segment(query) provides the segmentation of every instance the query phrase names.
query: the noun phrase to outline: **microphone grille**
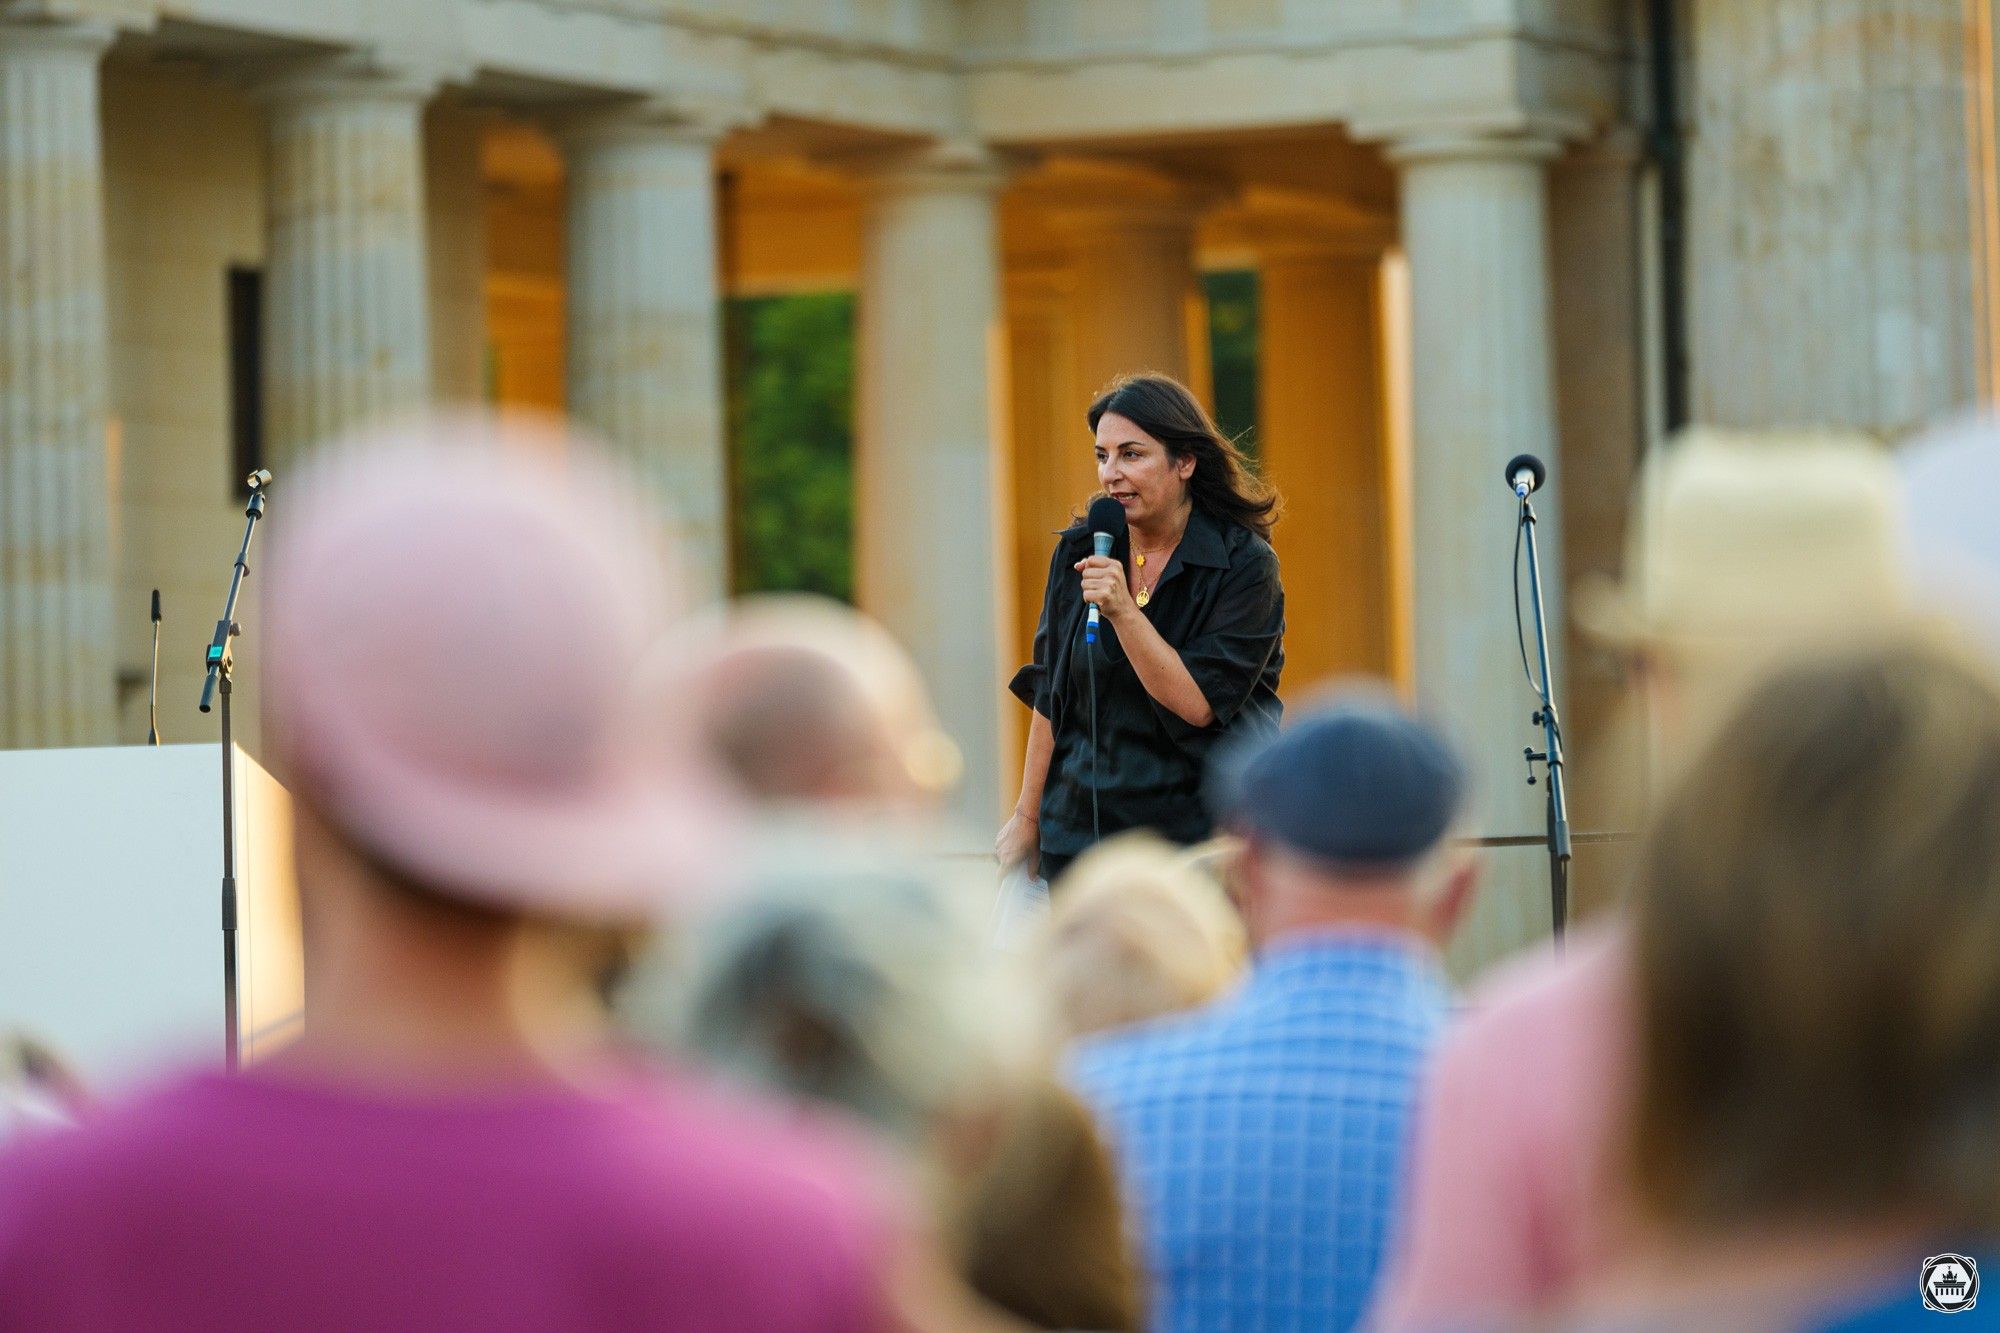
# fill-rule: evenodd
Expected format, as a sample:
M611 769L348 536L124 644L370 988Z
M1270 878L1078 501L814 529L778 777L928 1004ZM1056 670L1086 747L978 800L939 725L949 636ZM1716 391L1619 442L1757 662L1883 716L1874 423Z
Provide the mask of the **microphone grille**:
M1100 496L1091 502L1087 514L1087 528L1091 533L1108 532L1116 538L1124 535L1127 525L1123 507L1115 500L1108 496Z

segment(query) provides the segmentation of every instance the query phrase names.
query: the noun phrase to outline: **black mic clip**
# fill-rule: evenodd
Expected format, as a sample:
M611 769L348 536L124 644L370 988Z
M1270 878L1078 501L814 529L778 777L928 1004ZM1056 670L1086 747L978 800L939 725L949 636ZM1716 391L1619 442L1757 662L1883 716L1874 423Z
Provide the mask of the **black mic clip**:
M1503 472L1503 477L1509 487L1519 499L1525 501L1528 495L1540 488L1546 480L1546 469L1541 460L1532 454L1522 453L1509 460Z

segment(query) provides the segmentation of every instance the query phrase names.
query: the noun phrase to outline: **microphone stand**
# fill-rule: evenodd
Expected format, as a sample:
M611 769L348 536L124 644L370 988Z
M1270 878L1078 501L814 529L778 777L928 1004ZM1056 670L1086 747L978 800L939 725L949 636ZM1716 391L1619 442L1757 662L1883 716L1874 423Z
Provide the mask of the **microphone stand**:
M152 590L151 605L152 637L152 660L149 684L149 725L148 746L157 747L160 741L157 725L157 696L159 652L161 628L161 610L160 593L157 588Z
M1536 785L1534 766L1538 761L1546 767L1546 838L1548 850L1554 935L1559 947L1565 933L1568 910L1568 875L1571 856L1571 833L1567 808L1562 734L1554 700L1536 535L1537 520L1526 491L1519 493L1519 531L1525 536L1534 624L1540 672L1539 684L1540 706L1530 720L1543 728L1544 750L1538 753L1530 746L1523 750L1529 768L1528 784Z
M206 673L198 710L207 714L219 692L222 760L222 835L221 921L223 936L225 1047L226 1068L233 1072L240 1066L239 1021L239 993L237 969L237 893L234 851L234 753L231 719L233 654L230 641L241 631L234 618L241 585L248 572L247 559L257 523L265 509L264 486L268 484L268 472L251 475L244 534L233 569L224 609L205 655Z

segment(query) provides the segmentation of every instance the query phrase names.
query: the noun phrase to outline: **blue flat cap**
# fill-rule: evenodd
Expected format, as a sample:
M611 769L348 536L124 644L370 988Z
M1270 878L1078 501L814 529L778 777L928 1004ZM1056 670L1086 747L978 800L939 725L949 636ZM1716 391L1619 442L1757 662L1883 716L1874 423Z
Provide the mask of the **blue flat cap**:
M1271 740L1220 759L1210 772L1208 794L1219 823L1240 832L1261 835L1315 860L1344 865L1391 866L1416 860L1438 844L1461 809L1466 789L1466 772L1450 744L1436 731L1384 698L1352 697L1315 708Z

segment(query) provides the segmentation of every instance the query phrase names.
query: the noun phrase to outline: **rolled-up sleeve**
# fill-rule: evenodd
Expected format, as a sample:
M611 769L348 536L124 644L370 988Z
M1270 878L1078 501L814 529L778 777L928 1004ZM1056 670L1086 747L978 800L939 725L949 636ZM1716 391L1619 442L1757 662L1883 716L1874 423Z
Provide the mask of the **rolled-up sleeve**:
M1177 741L1226 727L1252 695L1281 642L1284 623L1283 595L1277 558L1268 546L1258 543L1225 573L1210 617L1197 634L1178 649L1183 664L1208 703L1214 719L1207 727L1195 727L1154 700L1155 710Z
M1059 540L1052 555L1039 618L1033 641L1032 661L1018 669L1007 686L1013 695L1045 718L1053 716L1050 695L1050 620L1057 578L1063 566L1063 545Z

